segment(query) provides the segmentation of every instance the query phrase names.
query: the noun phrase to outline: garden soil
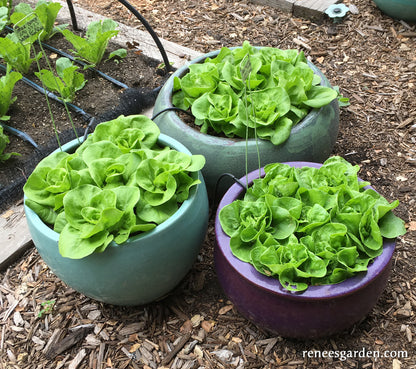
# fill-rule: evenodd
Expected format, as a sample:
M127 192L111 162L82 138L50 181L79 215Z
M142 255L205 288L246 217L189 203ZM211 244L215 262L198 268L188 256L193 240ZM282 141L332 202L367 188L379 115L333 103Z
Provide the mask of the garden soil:
M342 94L350 98L350 106L342 109L339 135L333 152L360 166L360 177L371 182L377 190L389 200L400 199L400 205L395 212L406 221L407 234L398 240L388 285L377 304L367 317L346 331L324 339L299 341L273 335L256 326L242 316L223 293L216 277L213 261L214 232L212 221L197 261L189 274L169 296L146 306L133 308L111 306L91 300L68 288L53 275L33 248L0 275L0 367L5 368L313 368L416 368L416 281L415 220L416 134L416 26L390 18L379 11L371 0L345 1L351 10L341 24L335 24L327 18L319 22L297 18L279 10L242 1L207 0L202 2L194 0L131 0L133 4L154 28L160 37L206 53L224 46L239 46L245 39L256 45L301 49L326 75L333 85L338 85ZM46 108L39 103L44 100L34 92L26 103L21 102L25 95L18 89L18 98L12 112L25 109L26 115L21 118L22 122L42 108L42 112L34 124L38 133L35 138L50 137L51 127ZM74 4L141 29L140 23L117 1L99 0L93 1L79 0ZM107 90L104 95L82 96L83 107L96 115L95 107L107 96ZM126 62L108 65L115 72L122 69ZM126 74L137 73L136 82L141 72L136 66ZM156 78L144 84L151 87L159 85ZM342 353L349 357L344 360L334 356ZM153 68L149 77L155 76Z
M83 70L83 66L78 64L80 73L85 74L86 86L76 93L76 98L66 108L64 104L49 97L30 86L22 79L16 83L13 94L16 98L8 112L10 119L6 124L29 135L38 147L6 131L10 141L4 152L13 152L21 154L0 164L0 213L22 197L22 186L40 159L70 140L83 136L86 129L94 116L90 131L101 121L113 119L120 115L138 114L153 105L157 92L157 88L164 84L163 69L158 68L160 62L146 57L141 50L131 45L121 45L110 43L102 61L96 69L114 79L115 84L92 69ZM55 62L61 55L57 54L54 49L69 53L73 47L61 34L56 34L50 40L44 41L43 51L45 56L39 60L39 67L34 61L29 71L24 77L42 88L42 83L35 73L50 66L54 69ZM127 49L127 56L121 60L117 59L107 60L109 53L121 47ZM40 45L35 45L36 53L42 51Z

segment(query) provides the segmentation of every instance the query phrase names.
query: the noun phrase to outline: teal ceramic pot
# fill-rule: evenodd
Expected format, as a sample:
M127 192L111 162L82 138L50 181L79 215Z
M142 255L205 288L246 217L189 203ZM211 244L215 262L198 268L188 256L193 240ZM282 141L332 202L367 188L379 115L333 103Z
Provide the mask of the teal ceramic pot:
M394 18L403 20L411 22L416 22L416 0L373 0L379 9L384 13Z
M166 111L155 117L159 112L173 107L172 102L173 82L175 77L183 77L189 70L187 66L183 66L174 73L167 81L159 93L154 106L154 120L158 125L161 131L183 143L193 154L203 154L207 160L203 172L210 199L214 196L215 188L220 176L225 173L230 173L239 178L245 174L246 140L238 138L234 139L218 137L202 133L186 124L174 111ZM278 147L265 140L258 140L261 160L261 166L274 162L295 161L303 161L322 162L330 156L337 137L339 126L339 107L336 99L329 104L319 109L313 109L303 120L293 127L289 139ZM248 171L251 171L259 167L258 160L256 139L249 139L247 147ZM222 196L231 183L227 180L220 180L216 197ZM321 85L330 87L330 83L321 71L314 65L309 63L314 72L321 77ZM214 58L219 52L218 50L193 59L190 64L202 62L208 57Z
M50 228L29 208L25 205L25 211L30 234L37 249L42 258L56 276L75 290L96 300L115 305L142 305L153 301L162 297L172 290L185 276L191 268L198 254L207 230L208 216L208 198L202 174L197 174L202 183L193 188L189 197L174 215L151 231L132 237L122 244L111 243L103 253L95 253L85 258L77 260L65 258L60 255L58 248L59 235ZM171 138L161 134L159 140L159 145L168 146L181 152L190 153L183 145ZM79 143L75 140L63 146L64 151L72 152Z

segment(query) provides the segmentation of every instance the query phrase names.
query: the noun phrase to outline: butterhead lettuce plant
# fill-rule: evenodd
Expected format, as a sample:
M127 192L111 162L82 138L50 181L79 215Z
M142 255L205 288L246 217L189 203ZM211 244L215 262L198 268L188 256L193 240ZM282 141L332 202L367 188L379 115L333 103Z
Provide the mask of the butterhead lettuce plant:
M202 63L189 65L189 71L182 78L176 77L174 83L172 102L174 106L185 110L190 109L195 118L195 122L203 133L223 134L230 137L252 138L257 137L268 140L277 145L285 141L289 136L292 127L298 123L314 108L319 108L328 104L339 96L334 89L320 85L320 77L315 74L308 64L304 54L295 50L284 50L269 47L255 48L245 41L241 47L233 49L223 47L215 58L208 58ZM250 62L250 73L246 77L241 69L241 63L248 55Z
M369 183L358 180L357 173L360 167L352 165L340 157L331 157L319 168L308 167L296 168L283 163L270 164L265 167L265 177L254 180L243 199L239 199L224 207L218 215L223 230L230 238L231 252L242 261L250 263L261 273L279 280L283 287L290 291L304 291L311 285L335 284L342 281L360 272L366 271L369 263L383 252L383 238L394 238L405 233L404 222L391 212L399 204L398 200L390 203L383 197L371 188L366 187Z
M29 177L24 187L25 204L39 215L41 219L59 233L59 250L62 256L75 259L83 258L94 252L103 252L112 240L121 245L132 235L151 230L169 218L189 196L191 188L201 182L195 173L202 169L205 163L204 157L200 155L190 155L158 145L159 127L148 118L141 115L121 116L114 120L99 124L92 135L72 153L57 151L41 161Z

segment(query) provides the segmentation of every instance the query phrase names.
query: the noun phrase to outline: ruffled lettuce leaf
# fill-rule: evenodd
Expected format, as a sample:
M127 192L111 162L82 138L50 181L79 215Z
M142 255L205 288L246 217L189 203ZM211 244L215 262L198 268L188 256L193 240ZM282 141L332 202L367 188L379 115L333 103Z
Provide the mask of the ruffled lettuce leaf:
M296 168L281 163L266 165L265 170L265 177L255 180L242 199L236 200L220 210L219 219L223 230L230 238L230 247L233 254L242 261L251 263L260 273L277 278L285 289L291 291L304 291L311 285L331 284L340 282L358 273L366 271L369 263L383 251L383 238L395 238L406 233L404 222L391 211L399 205L397 200L390 203L373 189L363 187L366 183L358 179L358 167L350 164L340 157L331 157L319 169L310 167Z

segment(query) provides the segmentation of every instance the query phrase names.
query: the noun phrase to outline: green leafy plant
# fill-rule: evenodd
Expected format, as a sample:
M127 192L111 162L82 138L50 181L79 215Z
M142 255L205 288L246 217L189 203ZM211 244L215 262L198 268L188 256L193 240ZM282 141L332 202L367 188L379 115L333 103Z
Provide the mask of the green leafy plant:
M16 155L20 156L20 154L18 153L13 152L11 153L5 153L4 151L7 145L10 141L8 137L8 136L3 133L3 128L0 124L0 162L3 161L8 160L11 156Z
M46 314L50 314L51 313L56 302L55 300L48 300L41 303L41 307L42 307L38 314L38 317L41 318Z
M77 57L89 63L93 67L100 63L103 57L108 44L109 40L117 35L119 31L117 29L116 31L117 23L110 19L106 19L103 21L95 21L90 23L87 30L85 38L76 35L71 31L66 29L62 31L65 38L72 44L75 50L70 50L75 53ZM124 54L118 49L112 56L121 56Z
M62 6L60 3L55 2L51 2L43 0L39 0L36 4L34 9L28 4L23 2L19 3L15 8L13 12L10 17L12 23L21 25L25 22L25 18L29 20L30 19L29 15L35 13L42 25L44 27L39 36L40 40L45 40L50 38L56 33L60 31L67 27L67 24L62 24L55 26L56 18Z
M346 107L350 105L350 101L349 98L345 97L341 94L339 90L339 86L334 86L333 88L337 93L338 94L337 97L338 103L340 108Z
M32 58L31 55L31 43L23 44L17 37L14 33L8 35L5 37L0 37L0 56L15 70L19 72L24 74L28 73L31 63L40 59L42 55L41 51Z
M234 255L242 261L250 263L261 273L278 279L284 288L291 291L304 291L311 285L333 284L340 282L362 271L366 271L369 263L383 251L383 237L394 238L405 233L404 222L391 212L400 203L396 200L391 203L371 188L365 188L369 183L358 180L357 173L360 167L352 165L340 157L331 157L319 169L311 167L296 168L281 163L266 165L264 178L255 179L243 199L236 200L222 209L219 215L222 228L230 238L230 246Z
M51 224L59 234L59 249L62 256L77 259L87 256L94 252L103 252L112 240L121 245L133 234L150 230L163 222L176 212L181 203L188 198L191 188L201 182L194 173L203 167L205 160L201 155L189 155L158 145L159 129L149 118L139 115L126 117L121 116L115 120L99 124L92 135L72 154L59 151L43 159L29 177L24 187L26 205L36 212L44 222Z
M72 102L75 97L75 93L84 87L87 81L85 79L83 74L76 71L80 68L76 66L67 58L63 57L56 60L56 70L58 77L56 77L52 71L43 69L39 72L35 72L35 74L42 82L47 89L58 92L63 100L66 102Z
M1 6L0 7L0 31L4 29L4 27L8 24L9 20L9 10L7 7Z
M115 58L116 61L120 61L118 60L125 58L127 55L127 50L122 48L120 49L118 49L110 53L108 58L107 60L114 58Z
M175 77L172 104L181 109L190 109L195 118L195 124L201 126L201 132L208 133L224 134L229 137L253 138L254 136L272 141L276 146L288 138L292 127L304 118L311 109L325 106L337 97L337 92L330 88L319 85L320 79L309 66L303 53L295 50L283 50L269 47L255 48L245 41L241 47L235 49L223 48L215 58L207 58L202 64L190 64L188 73L181 78ZM249 54L251 66L251 72L248 79L243 78L240 66L241 61ZM248 95L244 93L246 87L251 91Z
M18 81L22 78L22 75L18 72L11 71L11 67L12 66L8 65L6 71L6 75L0 78L0 120L9 120L10 117L6 115L8 111L10 106L16 99L16 97L12 97L13 90L16 83Z
M4 28L10 21L10 17L12 6L12 0L1 0L0 3L0 31L4 29Z

